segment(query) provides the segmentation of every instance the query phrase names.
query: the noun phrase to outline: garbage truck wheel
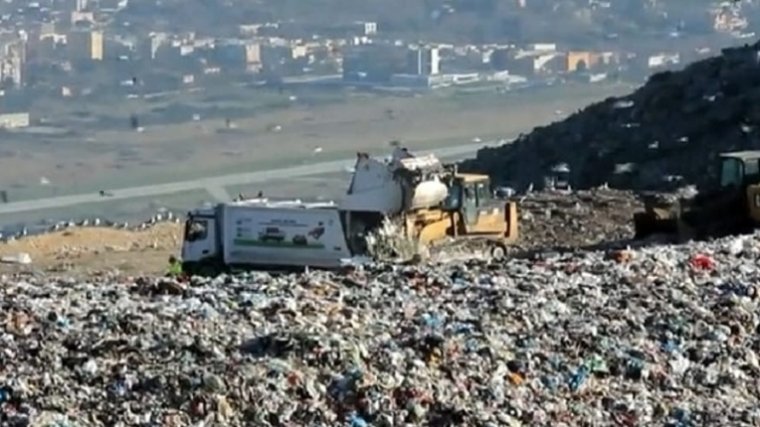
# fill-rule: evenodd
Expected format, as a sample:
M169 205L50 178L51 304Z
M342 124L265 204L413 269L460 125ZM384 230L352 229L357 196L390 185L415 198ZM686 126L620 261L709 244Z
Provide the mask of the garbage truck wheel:
M217 268L211 265L204 265L198 269L198 275L204 277L215 277L219 274Z

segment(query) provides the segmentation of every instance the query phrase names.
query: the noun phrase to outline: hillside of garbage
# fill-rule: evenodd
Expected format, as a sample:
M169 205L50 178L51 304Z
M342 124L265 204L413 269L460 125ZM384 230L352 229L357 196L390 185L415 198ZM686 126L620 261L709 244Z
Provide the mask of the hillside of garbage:
M680 71L666 71L652 75L646 84L627 96L609 99L593 104L562 121L538 128L509 144L480 150L476 157L461 163L461 170L487 172L499 183L521 189L532 185L540 189L554 166L564 163L570 168L570 183L575 188L587 188L606 184L619 188L632 189L669 190L685 184L704 185L717 173L715 161L718 152L760 148L760 58L757 44L723 49L721 55L690 64Z
M758 297L760 241L759 235L683 245L629 250L577 252L491 263L477 260L408 266L376 263L343 273L317 272L288 275L255 273L188 280L101 275L82 280L44 276L0 276L0 341L0 417L5 425L262 425L358 426L699 425L752 426L760 422L757 398Z

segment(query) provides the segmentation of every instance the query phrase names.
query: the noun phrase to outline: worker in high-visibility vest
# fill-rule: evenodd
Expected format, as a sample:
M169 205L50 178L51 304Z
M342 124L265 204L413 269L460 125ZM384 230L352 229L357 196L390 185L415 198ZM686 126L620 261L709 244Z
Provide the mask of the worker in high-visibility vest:
M169 266L167 272L167 276L173 277L177 277L181 276L183 272L182 269L182 265L180 261L173 255L169 257Z

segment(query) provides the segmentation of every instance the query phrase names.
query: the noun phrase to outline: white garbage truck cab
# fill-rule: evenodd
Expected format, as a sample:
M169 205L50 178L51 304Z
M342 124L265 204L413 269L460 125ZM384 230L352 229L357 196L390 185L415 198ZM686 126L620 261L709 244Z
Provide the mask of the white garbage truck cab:
M183 264L183 269L190 272L209 272L213 269L218 269L221 265L221 240L219 236L219 225L217 219L218 207L212 208L197 209L188 213L185 223L183 243L181 253Z

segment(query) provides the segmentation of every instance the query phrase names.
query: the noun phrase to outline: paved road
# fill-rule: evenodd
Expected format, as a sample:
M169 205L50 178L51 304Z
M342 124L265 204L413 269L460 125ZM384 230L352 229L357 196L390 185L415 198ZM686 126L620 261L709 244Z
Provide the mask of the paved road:
M159 196L195 190L217 189L232 185L238 185L322 174L342 171L354 165L355 159L330 161L306 165L247 173L241 173L176 182L111 190L112 197L104 197L96 192L76 195L63 196L16 202L0 205L0 214L6 214L67 207L90 203L107 202L126 199ZM421 155L432 153L443 159L458 158L473 154L480 148L494 143L478 143L433 150L419 151Z

